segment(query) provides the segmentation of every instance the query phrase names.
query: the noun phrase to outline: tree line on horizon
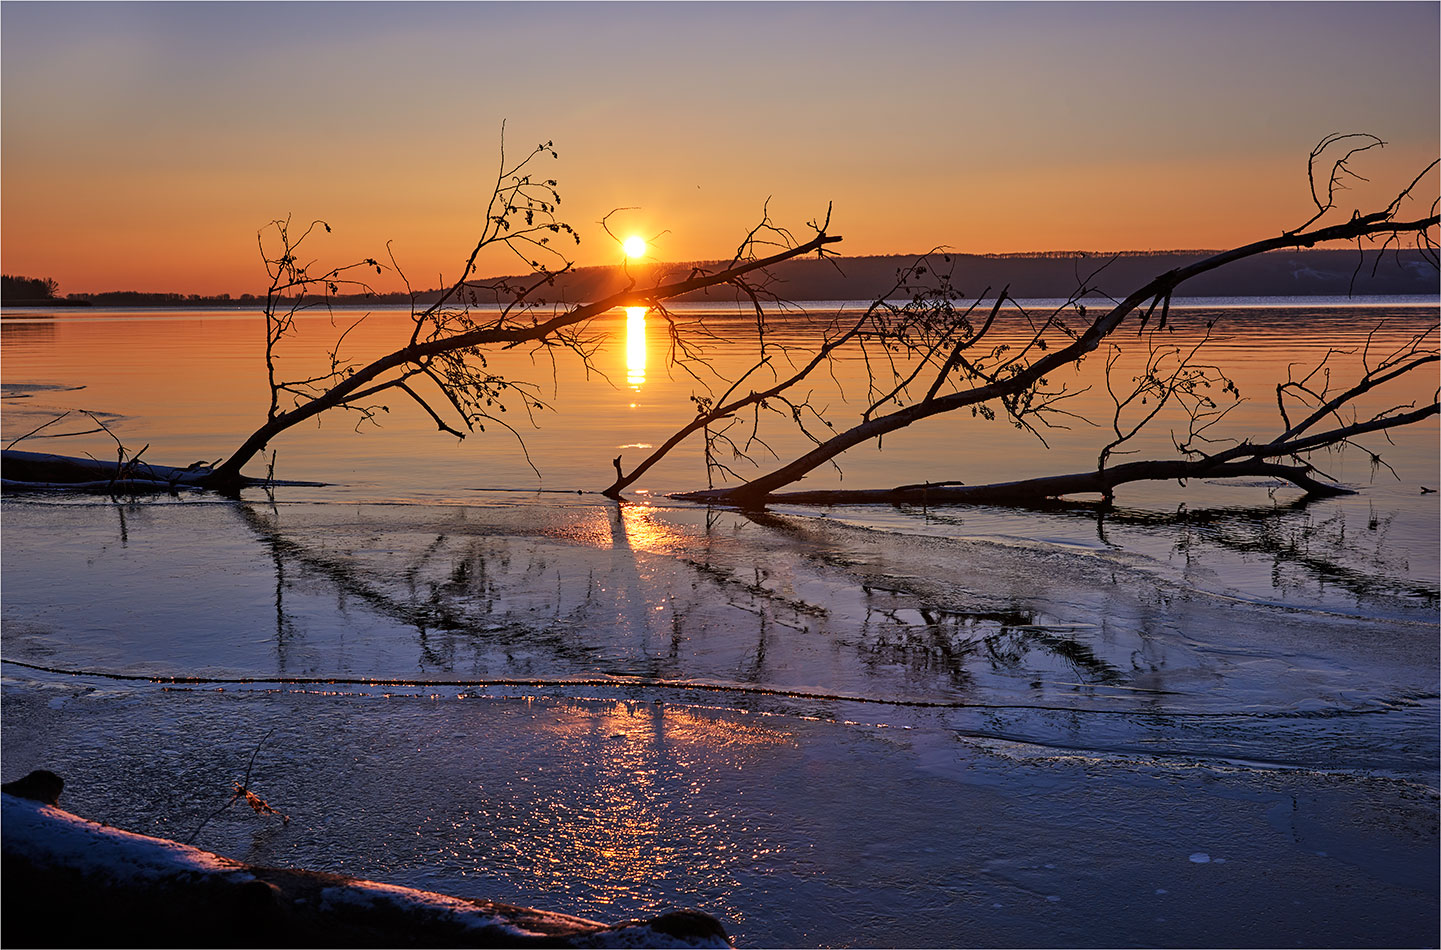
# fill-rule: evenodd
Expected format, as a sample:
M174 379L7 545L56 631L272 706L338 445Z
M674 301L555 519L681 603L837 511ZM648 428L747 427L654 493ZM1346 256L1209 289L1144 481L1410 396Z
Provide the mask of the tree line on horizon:
M59 287L58 283L50 278L34 278L6 274L0 276L0 298L6 301L17 300L52 300L57 298Z

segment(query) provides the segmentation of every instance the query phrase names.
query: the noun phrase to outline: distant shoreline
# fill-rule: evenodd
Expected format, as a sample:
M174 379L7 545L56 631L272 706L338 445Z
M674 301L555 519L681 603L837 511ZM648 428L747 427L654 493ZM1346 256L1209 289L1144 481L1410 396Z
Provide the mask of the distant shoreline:
M1219 273L1204 274L1183 285L1186 297L1424 296L1441 294L1441 282L1433 265L1414 249L1358 252L1354 249L1304 249L1275 251L1238 262ZM1112 255L1050 252L1031 254L988 255L935 253L927 256L928 275L948 272L951 285L965 299L993 297L1005 287L1009 297L1023 299L1065 299L1083 280L1096 297L1123 296L1155 276L1207 256L1207 251L1128 252ZM915 254L792 260L773 267L770 289L783 299L795 301L869 301L895 287L898 273L918 260ZM90 306L181 309L263 307L266 297L252 294L207 296L135 291L72 294L64 298L0 302L4 309ZM545 295L545 304L573 304L600 299L628 287L631 277L618 266L580 267L558 276ZM716 262L658 263L631 265L638 287L689 271L693 267L714 267ZM330 299L337 306L407 306L413 301L408 293L391 292L372 295L338 295ZM474 280L476 291L491 283L513 286L530 278L509 274ZM441 298L438 289L417 292L414 301L425 306ZM692 301L719 299L699 292L676 299Z
M1400 307L1441 307L1441 291L1428 294L1358 293L1351 295L1328 293L1176 296L1171 301L1172 310L1216 307L1241 308L1263 307L1280 309L1314 307L1334 308L1395 306ZM153 312L194 313L260 314L260 308L253 303L237 303L234 299L163 304L135 303L93 305L88 303L39 306L28 304L0 304L0 320L7 322L51 318L51 310L88 310L98 319L113 314ZM333 303L335 313L405 312L409 301L345 300ZM821 299L791 298L793 304L862 310L874 301L859 299ZM667 308L678 313L692 313L696 307L722 306L732 301L700 298L681 301ZM1010 300L1027 308L1059 306L1065 302L1061 297L1021 297ZM479 304L474 309L478 311L499 311L496 304ZM304 315L322 317L329 311L315 308ZM749 319L754 319L748 301L745 306ZM1099 305L1096 301L1083 301L1088 308ZM993 292L981 299L989 301L996 297ZM892 297L891 303L905 303Z
M90 307L94 305L91 301L82 299L56 298L26 299L12 301L4 301L0 306L6 309L65 308Z

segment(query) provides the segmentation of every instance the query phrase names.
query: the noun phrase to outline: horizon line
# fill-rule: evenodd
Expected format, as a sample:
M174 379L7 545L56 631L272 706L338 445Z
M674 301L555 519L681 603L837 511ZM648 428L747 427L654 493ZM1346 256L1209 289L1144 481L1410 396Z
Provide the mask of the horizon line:
M856 261L894 259L916 261L936 255L991 260L1055 260L1109 258L1149 258L1169 256L1208 256L1219 253L1226 249L1203 248L1104 250L1080 249L985 253L953 251L943 247L920 253L902 253L843 255L827 253L827 259ZM90 291L73 291L48 299L63 300L117 294L130 294L204 300L234 300L243 296L263 298L266 294L249 292L190 293L167 290L142 290L127 288ZM575 274L591 271L619 270L629 266L647 269L654 267L686 267L729 263L726 258L683 261L623 262L581 265L568 268L564 273ZM1264 252L1262 256L1283 253L1355 252L1355 247L1311 247L1281 249ZM532 271L525 274L515 272L472 278L476 283L532 276L540 272ZM387 296L406 295L405 290L375 292L371 295L361 293L334 295L340 297ZM23 280L46 280L46 277L5 273L5 278ZM782 262L787 265L818 261L822 259L808 257ZM446 288L436 287L414 292L418 295L440 292ZM1381 248L1365 248L1362 252L1378 252ZM1415 248L1394 248L1396 252L1411 251ZM562 271L552 271L559 277Z

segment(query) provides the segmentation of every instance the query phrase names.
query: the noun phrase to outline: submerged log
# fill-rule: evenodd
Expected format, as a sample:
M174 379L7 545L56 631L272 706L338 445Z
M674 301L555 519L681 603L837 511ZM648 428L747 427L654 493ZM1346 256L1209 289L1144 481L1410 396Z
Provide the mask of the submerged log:
M9 946L125 946L506 947L655 946L730 947L725 931L715 917L696 911L678 911L645 920L608 924L531 908L444 895L323 872L254 866L176 842L108 827L63 811L56 803L63 782L43 770L0 788L0 838L3 842L0 941Z
M952 482L925 483L888 489L822 490L771 493L758 500L762 504L836 505L871 504L971 504L1027 506L1076 495L1097 494L1109 501L1118 485L1143 480L1179 480L1201 478L1267 477L1288 480L1314 498L1355 493L1350 489L1318 481L1310 475L1310 468L1255 460L1216 464L1203 461L1164 460L1128 463L1084 472L970 486ZM731 488L672 494L677 499L714 504L737 504Z
M138 462L120 463L114 460L100 460L8 449L0 451L0 486L7 490L114 491L118 493L198 489L209 469L198 463L187 468L182 468Z
M121 462L6 449L0 451L0 491L38 491L118 494L173 493L216 488L214 469L198 462L184 468L154 464L136 460ZM288 486L319 486L325 483L258 479L241 476L235 484L226 487L241 488L267 485Z

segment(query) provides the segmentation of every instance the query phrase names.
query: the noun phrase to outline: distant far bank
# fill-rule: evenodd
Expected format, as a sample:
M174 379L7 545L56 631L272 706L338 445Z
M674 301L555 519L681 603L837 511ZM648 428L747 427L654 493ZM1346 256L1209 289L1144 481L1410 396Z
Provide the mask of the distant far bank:
M1441 285L1436 268L1416 250L1305 249L1272 252L1236 262L1225 269L1197 277L1185 285L1187 297L1250 297L1438 295ZM1023 299L1066 298L1083 279L1101 295L1122 296L1155 276L1217 252L1205 250L1101 253L1083 252L1049 252L998 255L930 254L931 270L949 272L954 287L968 297L993 296L1005 287L1011 296ZM898 271L917 259L913 254L788 261L773 268L772 292L790 301L871 300L894 285ZM40 299L0 299L5 308L73 307L78 306L215 307L260 305L265 298L249 294L208 296L134 291L116 291ZM574 304L596 299L625 288L629 282L623 267L580 267L556 278L555 285L538 295L550 303ZM681 279L694 267L714 266L715 261L680 264L646 263L629 265L638 289L662 279ZM401 292L373 296L343 295L332 298L340 305L407 304L411 297ZM476 280L477 286L495 282L523 285L534 280L531 274ZM431 303L439 297L439 291L418 292L416 302ZM705 293L678 299L707 299ZM496 303L481 296L478 303Z
M57 298L42 298L24 299L0 298L4 307L29 309L36 308L65 308L88 307L95 305L89 300L83 299Z

